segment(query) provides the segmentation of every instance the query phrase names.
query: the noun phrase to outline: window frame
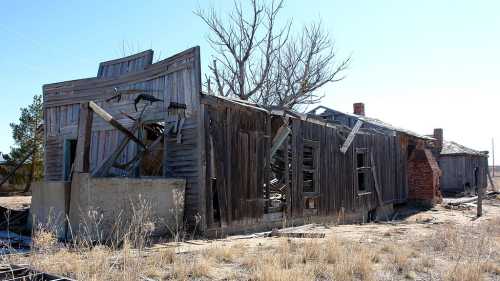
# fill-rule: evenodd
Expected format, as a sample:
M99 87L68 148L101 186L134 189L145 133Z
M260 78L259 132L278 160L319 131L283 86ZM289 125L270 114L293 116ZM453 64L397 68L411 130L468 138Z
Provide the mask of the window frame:
M354 172L355 174L354 179L356 191L358 196L363 195L371 194L372 190L371 185L372 187L371 169L372 169L371 165L369 161L369 148L356 148L353 150L354 158L354 168L355 168ZM360 174L364 174L364 189L360 189L361 185L360 186L359 178ZM358 162L360 153L363 157L363 165L360 165Z
M301 168L302 178L302 190L303 194L307 196L311 196L318 195L320 191L320 184L319 180L320 176L320 159L319 155L320 149L320 142L308 139L303 139L303 145L302 158L301 156L302 162ZM313 154L312 152L313 162L313 169L308 169L310 170L305 171L303 164L304 159L303 156L305 146L312 148ZM304 191L304 181L303 176L305 172L309 172L313 174L313 191Z

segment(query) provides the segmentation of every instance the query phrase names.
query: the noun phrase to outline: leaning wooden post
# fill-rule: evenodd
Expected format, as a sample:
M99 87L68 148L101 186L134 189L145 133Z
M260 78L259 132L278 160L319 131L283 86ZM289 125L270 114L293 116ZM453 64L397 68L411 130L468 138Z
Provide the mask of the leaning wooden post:
M489 180L493 191L496 191L496 187L493 180L491 175L489 169L487 169L487 174L488 180Z
M481 187L479 187L478 190L477 208L477 217L481 217L482 215L482 208L483 192L483 188Z
M92 129L93 117L93 111L89 107L89 103L82 103L80 106L80 110L78 128L78 137L76 149L76 154L75 161L73 169L74 172L83 173L88 173L90 169L90 150Z

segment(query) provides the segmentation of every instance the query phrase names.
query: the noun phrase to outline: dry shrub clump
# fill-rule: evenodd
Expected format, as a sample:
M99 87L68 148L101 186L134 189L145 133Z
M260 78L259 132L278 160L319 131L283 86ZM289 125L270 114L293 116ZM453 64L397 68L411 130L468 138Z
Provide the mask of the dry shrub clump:
M484 280L490 275L498 275L500 268L498 265L498 253L500 249L495 237L499 237L500 231L500 217L482 224L469 226L465 227L447 226L440 230L436 231L435 235L430 240L430 247L436 254L441 256L449 261L449 265L446 271L443 275L443 280L454 281Z
M29 256L19 256L11 255L3 259L10 263L25 264L39 270L80 280L139 280L145 277L156 277L160 279L167 275L175 263L181 264L185 261L179 261L174 250L170 249L161 250L150 253L145 252L151 234L154 229L151 205L140 197L131 203L130 215L118 218L112 228L112 233L103 232L102 215L96 210L89 210L85 218L79 233L71 243L65 243L58 241L56 228L48 225L38 226L33 230L32 236L33 246ZM200 276L205 274L202 262L198 262L189 272L192 276Z
M333 237L326 240L292 240L282 239L274 250L260 255L258 259L251 257L249 263L245 258L242 264L250 264L250 280L256 280L276 281L283 280L350 280L354 279L361 280L373 280L373 265L377 259L374 253L361 245L356 243L342 242Z
M236 257L243 255L244 245L242 244L234 244L232 245L222 245L211 247L207 249L202 252L202 256L207 260L211 260L220 263L230 263L234 261Z

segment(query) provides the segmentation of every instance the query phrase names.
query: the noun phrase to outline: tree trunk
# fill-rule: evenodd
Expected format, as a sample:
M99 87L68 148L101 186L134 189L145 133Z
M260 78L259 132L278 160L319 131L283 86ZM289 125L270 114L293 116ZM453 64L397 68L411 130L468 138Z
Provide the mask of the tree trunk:
M36 168L36 153L37 155L36 140L35 142L35 147L32 152L31 159L31 163L30 172L23 192L25 193L29 192L31 188L31 184L33 180Z

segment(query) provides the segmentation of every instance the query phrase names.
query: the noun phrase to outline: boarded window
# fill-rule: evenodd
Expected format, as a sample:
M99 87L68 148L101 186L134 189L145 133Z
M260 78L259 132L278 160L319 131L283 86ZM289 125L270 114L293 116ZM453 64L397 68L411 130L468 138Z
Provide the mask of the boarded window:
M371 170L368 160L368 150L365 148L355 148L356 171L356 179L358 192L362 193L365 192L369 192L370 168Z
M319 192L319 146L319 142L315 141L308 140L304 140L303 157L302 167L303 173L303 193L314 193Z

